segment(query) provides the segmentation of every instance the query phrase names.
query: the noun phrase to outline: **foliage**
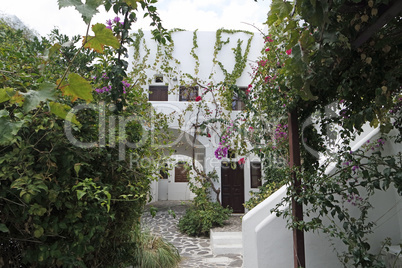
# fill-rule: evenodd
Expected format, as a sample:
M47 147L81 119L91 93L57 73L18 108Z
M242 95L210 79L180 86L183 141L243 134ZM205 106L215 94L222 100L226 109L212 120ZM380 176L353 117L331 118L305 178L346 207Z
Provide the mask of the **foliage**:
M200 176L194 176L189 182L190 190L196 194L192 206L187 209L185 215L181 218L180 218L178 226L180 231L191 236L198 236L203 235L208 236L211 228L218 226L223 226L225 220L227 220L232 212L231 208L224 208L217 202L210 201L209 192L211 185L210 181ZM209 177L217 179L216 173L206 175Z
M150 136L140 123L149 120L152 114L142 92L132 92L125 71L127 64L119 57L127 51L123 46L127 41L128 31L135 18L131 8L133 1L107 1L109 10L113 5L116 13L123 12L126 26L117 25L113 31L99 24L94 27L95 38L84 37L82 47L75 46L81 37L69 38L54 30L48 39L27 39L22 31L17 31L4 24L0 24L0 88L0 121L2 125L0 141L0 200L1 260L5 265L39 267L69 266L74 267L117 267L137 264L139 244L135 234L143 208L148 198L150 178L160 170L128 161L133 155L140 159L152 158L155 162L161 156L157 149L151 146ZM77 1L59 1L60 6L74 5L88 23L102 1L87 1L85 5ZM109 83L114 88L110 94L93 94L93 88L99 83ZM157 15L154 8L147 2L141 2L144 9L151 8L152 16ZM93 76L102 76L106 71L109 78L93 81ZM129 143L135 144L142 140L141 145L125 150ZM156 123L162 128L167 127L163 118ZM115 65L104 64L103 59L110 59ZM134 114L139 115L135 120L124 120ZM116 108L104 103L113 100ZM98 105L86 103L98 101ZM126 100L134 105L127 106ZM110 49L109 45L118 49ZM76 107L86 107L80 110ZM106 125L108 130L106 139Z
M347 246L348 250L339 254L344 265L351 264L357 267L383 267L382 263L369 250L371 246L366 238L374 229L374 223L369 220L371 196L379 190L387 190L393 183L398 190L400 186L400 155L382 156L379 152L372 154L366 150L350 153L349 141L357 134L362 133L362 126L367 122L373 127L380 127L382 133L387 133L394 127L399 130L397 142L401 139L399 106L401 95L401 53L400 16L391 18L364 42L359 41L361 37L368 33L371 25L379 22L379 17L392 5L387 1L291 1L273 0L268 17L268 33L264 35L265 46L260 60L255 70L251 93L259 96L253 105L260 108L263 114L270 118L281 118L285 121L289 112L297 112L300 125L302 165L301 170L293 170L302 183L302 189L294 189L290 176L283 176L284 182L290 185L287 195L281 204L288 204L293 199L307 206L306 216L312 216L311 220L299 221L291 217L289 211L282 212L278 207L275 211L279 214L287 216L290 227L311 231L320 230L341 241ZM263 158L284 154L274 148L261 150ZM255 130L267 125L263 119L250 115ZM333 160L337 163L337 171L329 175L324 171ZM327 163L318 166L319 155L326 157ZM375 150L383 140L379 140L372 146Z
M219 67L225 77L221 82L215 83L203 81L198 77L200 66L199 58L197 54L198 42L197 30L193 34L193 46L190 51L189 55L194 61L194 73L181 73L178 69L180 63L177 59L173 57L174 47L173 41L167 45L158 45L156 54L153 62L148 62L150 51L144 39L142 42L144 35L142 31L138 31L135 35L135 41L133 44L135 61L132 75L139 81L146 81L146 75L145 69L151 70L158 74L163 74L167 79L167 83L173 84L174 78L178 78L178 82L171 91L177 90L179 86L185 85L192 86L196 86L200 88L199 94L193 103L189 102L185 111L177 116L179 125L183 130L195 133L194 141L200 136L205 136L212 133L217 134L222 139L227 136L225 132L228 126L234 122L240 120L240 115L234 120L229 117L232 110L232 104L234 96L237 95L242 99L247 99L246 93L234 85L244 72L248 58L254 33L236 30L219 29L216 33L216 39L213 54L213 69L208 79L212 79L215 73L214 69ZM228 46L232 36L235 41L236 45L232 48L234 56L234 66L225 66L219 59L220 54L224 46ZM209 181L213 191L217 196L216 200L219 202L220 189L215 187L211 179L204 173L200 171L193 165L194 171L200 176ZM196 119L196 123L190 126L191 130L185 128L183 120L190 114ZM175 29L170 32L173 40L173 34L183 30L179 29ZM247 44L242 46L244 37L246 37ZM240 150L235 143L229 145ZM227 150L228 148L220 146L220 150ZM142 49L145 53L140 60ZM245 141L240 145L245 148ZM228 38L222 41L223 36ZM206 132L207 127L211 133ZM152 82L150 77L147 82Z
M284 185L284 182L288 176L290 176L289 170L284 169L282 168L272 167L270 168L265 168L264 184L260 187L258 192L250 192L251 198L247 201L246 201L244 205L246 209L250 210L266 199L272 194Z
M374 232L379 216L372 217L373 213L372 196L381 191L386 191L393 184L400 195L402 191L401 183L402 173L402 154L383 156L380 149L385 142L382 138L374 141L369 141L359 150L352 152L344 152L339 158L334 172L328 174L322 169L317 173L304 172L299 175L303 177L303 190L297 197L299 201L306 205L304 214L309 217L303 221L290 223L291 228L298 228L308 231L315 231L319 230L335 239L340 239L347 247L347 252L338 253L343 265L351 264L355 267L386 267L380 258L370 250L373 246L369 244L368 235ZM279 215L290 217L290 211L281 209L280 206L291 201L291 198L295 196L294 189L290 188L288 194L273 211ZM392 239L386 239L384 243L385 248L390 245Z
M144 231L139 234L139 267L148 268L172 268L177 267L177 265L180 260L180 256L178 250L171 244L165 241L161 237L153 235L148 231Z

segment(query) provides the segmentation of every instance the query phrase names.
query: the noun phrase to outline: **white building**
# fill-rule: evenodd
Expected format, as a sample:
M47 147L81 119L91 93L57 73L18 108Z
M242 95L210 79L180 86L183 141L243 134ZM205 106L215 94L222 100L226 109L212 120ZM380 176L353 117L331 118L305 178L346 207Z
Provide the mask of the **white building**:
M238 213L244 212L243 203L250 198L249 191L257 191L261 175L260 160L254 156L248 156L243 167L237 165L236 169L225 168L225 163L235 163L244 156L238 155L233 158L216 159L214 152L219 147L219 139L216 133L210 131L211 137L197 135L195 141L193 124L197 119L197 111L183 113L187 108L195 103L194 98L202 94L202 88L198 85L206 85L211 82L215 84L225 80L227 73L231 74L236 64L234 52L240 45L242 58L246 55L247 63L235 83L240 88L246 88L250 82L251 64L255 63L263 46L262 38L257 34L241 32L195 32L177 31L171 34L175 45L165 47L166 51L159 48L149 32L137 39L137 49L131 51L130 59L134 59L133 66L137 76L143 75L147 85L143 90L149 94L149 99L155 109L167 115L174 113L174 119L169 127L175 138L164 148L173 148L175 152L170 163L172 167L167 174L152 185L153 200L188 200L193 198L185 178L182 174L182 162L189 161L194 154L198 167L207 173L215 170L219 178L214 187L221 189L220 198L224 206L229 205ZM292 231L286 227L286 220L278 217L270 212L286 194L285 186L279 190L244 216L243 221L243 246L244 268L267 267L293 267L293 250ZM381 243L386 237L390 237L395 245L402 242L402 199L392 185L389 190L376 195L373 202L374 210L370 217L378 226L369 239L373 252L378 253L381 249ZM318 233L305 233L306 267L342 267L333 248L342 251L344 245L339 241L329 239L326 235ZM365 132L351 144L358 149L362 143L379 135L377 130L367 128ZM402 151L401 144L391 144L384 148L384 154L395 154ZM231 117L235 118L242 101L234 99ZM205 95L206 104L213 110L214 102ZM401 251L398 246L393 246L390 251L397 254ZM198 84L193 83L195 77ZM248 43L250 47L246 54ZM221 66L228 72L223 72ZM178 119L183 115L183 121Z
M203 85L222 82L235 70L241 70L239 77L234 81L239 88L247 88L251 80L250 73L252 72L251 65L256 62L263 45L261 36L257 33L221 30L217 32L206 32L172 31L173 44L162 48L153 40L150 32L145 32L136 36L136 44L131 51L130 60L133 59L134 77L143 77L146 81L145 92L149 93L149 99L156 111L169 115L173 113L174 119L170 125L170 130L175 138L168 144L161 146L161 149L173 148L175 151L170 164L171 169L152 185L152 192L153 200L187 200L192 199L192 194L188 187L185 176L181 176L182 162L191 161L194 147L194 154L198 166L206 173L216 170L219 179L214 186L221 189L220 198L224 206L229 205L238 213L244 213L243 203L250 198L249 192L258 190L261 174L260 160L255 156L247 157L244 166L237 165L236 169L227 168L227 162L237 163L243 156L239 155L233 158L217 159L214 154L219 145L219 138L218 133L209 130L211 137L197 135L194 143L194 131L193 124L196 119L197 110L190 112L183 112L190 106L195 106L195 97L202 95ZM232 99L233 111L230 116L233 120L240 111L242 103L240 99ZM240 49L245 64L241 67L236 67L235 52L236 48ZM207 94L203 97L205 102L212 111L215 107L211 95ZM181 115L183 120L178 120ZM227 71L226 75L222 67ZM195 78L198 84L194 83Z

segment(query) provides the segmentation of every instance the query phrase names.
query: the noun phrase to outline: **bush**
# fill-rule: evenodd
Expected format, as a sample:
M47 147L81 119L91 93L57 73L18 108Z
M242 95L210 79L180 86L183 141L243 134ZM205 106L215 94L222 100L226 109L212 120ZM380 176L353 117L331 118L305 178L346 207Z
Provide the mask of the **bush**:
M50 45L50 41L44 39L40 41L27 39L21 31L16 31L6 25L0 24L0 65L2 72L0 79L0 263L7 267L124 267L137 264L139 243L136 236L130 234L139 227L139 220L148 197L151 176L158 170L134 165L130 168L129 154L134 154L140 159L152 155L157 160L158 153L147 143L142 147L125 152L125 159L119 161L120 155L119 148L113 145L88 148L77 147L68 140L64 132L65 122L58 115L69 110L71 106L85 103L84 99L75 101L57 91L55 83L58 78L62 77L71 56L77 55L71 67L81 75L87 77L93 77L93 73L99 76L95 69L100 66L89 64L95 53L84 49L81 53L75 54L78 50L76 46L60 47L61 53L55 53L45 61L43 56ZM99 111L88 109L78 112L75 120L82 123L81 127L73 126L73 135L82 142L97 141L99 137ZM134 91L126 96L134 104L118 115L145 114L149 106L141 92ZM131 122L125 126L128 140L135 142L145 132L137 122ZM48 99L54 100L51 104L64 108L56 113L51 108ZM117 143L121 137L110 134L109 143ZM68 41L67 37L58 35L57 30L52 38ZM117 116L111 111L107 111L105 117ZM73 42L79 42L81 38L75 38ZM119 133L117 126L114 131Z
M196 170L197 175L192 178L188 172L189 180L189 185L190 189L196 196L193 201L193 204L187 209L185 214L179 221L178 225L180 232L185 233L191 236L202 236L200 235L208 236L211 228L221 226L223 226L225 220L227 220L232 212L232 209L228 208L224 208L217 202L211 202L209 194L211 187L211 182L217 179L217 175L215 171L208 173L207 175ZM188 170L192 168L187 165Z
M214 227L223 226L225 220L227 220L232 212L231 208L223 208L219 203L215 202L208 202L202 209L198 208L194 205L187 209L186 213L179 221L179 225L178 225L180 232L185 233L191 236L202 236L200 235L208 236L210 232L210 229Z
M144 268L171 268L176 267L180 261L180 255L177 249L171 244L167 242L162 238L158 236L153 235L148 231L144 231L139 234L138 241L139 245L138 256L139 261L138 262L139 267Z

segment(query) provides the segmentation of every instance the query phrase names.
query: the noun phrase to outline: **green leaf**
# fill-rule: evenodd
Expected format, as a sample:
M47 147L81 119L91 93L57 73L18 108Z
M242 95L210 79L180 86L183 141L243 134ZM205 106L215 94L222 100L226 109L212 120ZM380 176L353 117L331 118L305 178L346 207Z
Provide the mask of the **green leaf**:
M93 16L99 12L97 9L102 3L104 1L100 0L87 0L85 4L80 5L76 6L76 10L80 12L85 23L88 24L89 24Z
M9 232L9 230L5 224L1 223L0 224L0 231L3 232Z
M98 23L92 26L92 30L95 34L95 36L90 36L84 37L85 48L89 48L95 50L96 52L103 53L105 44L106 45L118 49L120 46L119 40L113 34L112 30L108 29L104 24Z
M0 110L0 118L3 117L7 117L5 118L9 117L9 112L6 110Z
M288 2L281 0L273 0L271 6L270 10L268 14L268 24L271 25L276 22L278 21L280 22L291 13L293 7L292 6L290 2Z
M42 236L44 232L44 231L43 227L39 226L38 226L34 232L34 237L38 238Z
M26 113L36 108L40 103L40 102L48 100L54 100L55 98L55 91L56 85L52 83L48 83L46 82L41 84L39 90L30 90L26 93L21 93L25 98L24 104L23 106Z
M74 165L74 169L76 173L77 177L78 177L81 165L81 163L77 163Z
M5 117L1 117L0 120L0 145L9 145L14 142L17 138L16 136L18 132L23 125L25 121L20 121L14 122L10 121L10 119Z
M81 190L77 190L77 197L79 200L87 193Z
M68 113L71 109L71 107L65 104L53 102L50 102L49 104L50 110L51 112L60 118L65 119L70 119L66 117ZM76 125L81 127L81 123L77 120L75 115L74 114L71 118L70 122L71 122Z
M8 87L6 88L1 88L0 91L0 103L6 102L7 101L11 99L11 98L15 93L14 89Z
M82 5L82 2L79 0L58 0L59 8L60 9L64 7L66 7Z
M89 102L93 100L92 91L92 87L89 82L76 73L71 73L68 77L68 82L65 86L61 86L62 93L67 96L71 96L73 102L79 98L85 100Z
M47 209L39 205L39 204L36 203L32 205L29 210L29 213L33 215L43 216L46 213Z
M49 58L51 56L56 52L58 52L61 47L62 46L58 43L54 44L49 50L49 55L48 53Z
M137 8L137 2L139 2L139 0L125 0L125 3L135 9Z
M98 13L98 8L102 3L103 5L103 0L87 0L85 4L82 3L81 0L58 0L59 5L59 9L60 9L64 7L68 7L73 6L81 14L83 19L86 24L89 24L93 16Z

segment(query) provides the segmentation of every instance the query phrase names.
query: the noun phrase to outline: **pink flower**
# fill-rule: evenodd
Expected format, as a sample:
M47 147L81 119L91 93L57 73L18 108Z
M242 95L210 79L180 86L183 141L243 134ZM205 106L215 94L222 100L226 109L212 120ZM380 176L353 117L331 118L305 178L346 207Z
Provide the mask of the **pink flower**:
M265 39L265 42L273 42L272 38L269 36L268 35Z
M246 96L247 95L251 92L250 91L248 88L245 92Z
M254 129L251 125L249 128L250 131L253 131Z
M266 48L265 50L266 52L270 51L270 48Z
M266 65L267 61L268 60L263 61L265 60L261 60L259 63L260 66L264 67Z
M209 134L208 132L207 137L209 137L210 139L211 135L210 132Z
M287 50L285 51L287 55L290 55L292 53L292 49Z
M245 159L243 158L242 158L238 161L239 165L241 165L245 163Z
M202 99L202 97L201 96L197 96L195 100L197 102L201 101Z

